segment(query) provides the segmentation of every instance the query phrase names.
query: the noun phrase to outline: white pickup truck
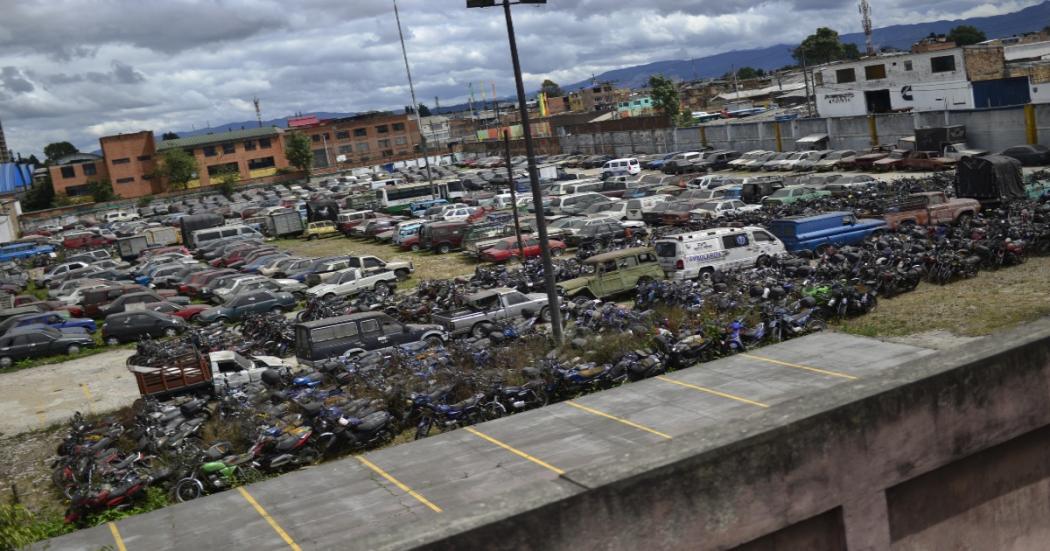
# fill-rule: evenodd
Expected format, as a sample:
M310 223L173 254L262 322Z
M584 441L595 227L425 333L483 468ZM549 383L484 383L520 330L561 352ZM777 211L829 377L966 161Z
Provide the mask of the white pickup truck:
M272 356L259 356L245 357L232 350L209 352L209 358L214 386L217 391L243 386L251 382L259 381L263 372L270 369L286 372L291 368L282 359Z
M978 156L985 155L989 153L987 150L981 150L972 148L965 143L961 142L957 143L950 143L944 145L943 153L942 157L958 161L965 157Z
M378 292L394 291L399 277L392 271L366 273L357 268L346 268L335 273L326 281L307 290L307 295L313 297L348 297L372 288Z

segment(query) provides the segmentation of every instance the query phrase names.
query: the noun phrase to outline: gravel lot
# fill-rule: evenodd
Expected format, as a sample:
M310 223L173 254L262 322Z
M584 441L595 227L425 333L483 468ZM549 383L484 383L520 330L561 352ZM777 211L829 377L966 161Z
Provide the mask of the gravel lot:
M125 368L125 360L134 353L134 349L118 349L74 360L31 368L0 375L0 431L0 438L63 423L77 410L86 414L107 412L132 404L138 397L138 390L134 378Z

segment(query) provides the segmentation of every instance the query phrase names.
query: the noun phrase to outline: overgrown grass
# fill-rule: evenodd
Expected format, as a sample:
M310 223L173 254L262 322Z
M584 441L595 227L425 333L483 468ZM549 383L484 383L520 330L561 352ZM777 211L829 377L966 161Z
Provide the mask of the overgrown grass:
M59 536L75 530L75 526L65 523L62 517L56 514L46 515L33 513L20 504L0 504L0 551L10 551L26 549L32 544L38 541Z
M1026 264L993 271L982 271L976 277L942 286L922 282L915 291L889 299L880 300L876 311L853 319L834 322L832 327L845 332L872 337L894 337L939 330L962 336L981 336L1050 314L1050 279L1045 276L1050 267L1050 257L1031 258Z

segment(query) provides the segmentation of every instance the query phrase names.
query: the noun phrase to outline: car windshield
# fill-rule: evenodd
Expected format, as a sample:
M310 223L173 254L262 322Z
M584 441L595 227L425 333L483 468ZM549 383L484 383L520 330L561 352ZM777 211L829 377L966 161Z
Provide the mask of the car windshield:
M778 190L769 196L771 197L786 197L792 195L792 188L783 188Z
M507 241L500 241L492 247L493 249L500 250L507 250L511 245L511 243Z

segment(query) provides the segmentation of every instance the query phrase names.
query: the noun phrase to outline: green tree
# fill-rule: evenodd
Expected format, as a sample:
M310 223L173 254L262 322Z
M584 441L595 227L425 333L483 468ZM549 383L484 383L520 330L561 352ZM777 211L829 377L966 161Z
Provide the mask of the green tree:
M101 179L103 180L88 182L88 186L89 192L95 202L105 202L114 200L120 197L114 191L111 182L107 179Z
M313 160L313 153L311 150L310 140L303 134L296 132L286 134L285 145L285 153L288 163L302 171L309 172L311 168Z
M678 121L681 109L681 105L677 87L673 81L661 75L652 75L649 80L650 94L652 98L654 107L675 122Z
M431 116L432 113L428 106L422 103L418 104L418 113L420 117L426 117Z
M239 172L235 170L226 170L219 174L218 183L219 190L221 194L228 198L230 198L235 191L236 185L240 178Z
M170 140L179 139L179 135L177 133L169 131L162 134L162 141L166 141Z
M550 79L545 79L541 85L541 91L548 97L560 97L564 95L564 92L561 88L557 83Z
M60 158L72 154L80 152L74 145L66 141L65 141L48 144L44 149L47 164L51 164Z
M55 194L50 175L48 173L40 183L34 184L27 191L22 204L26 211L32 211L52 208L54 205Z
M860 57L860 52L855 44L842 44L838 32L828 27L819 27L816 32L802 41L800 45L793 50L792 55L800 64L804 61L808 65L817 65L845 59L856 59Z
M167 183L167 190L185 189L187 184L194 176L198 169L196 158L180 148L172 148L166 150L162 153L159 166L157 170L159 176L165 179Z
M957 46L965 46L979 43L986 40L986 34L972 25L960 25L951 29L946 36L947 40L953 41Z
M741 67L736 73L737 78L743 80L752 79L761 77L765 75L765 71L761 68L757 69L752 67Z

